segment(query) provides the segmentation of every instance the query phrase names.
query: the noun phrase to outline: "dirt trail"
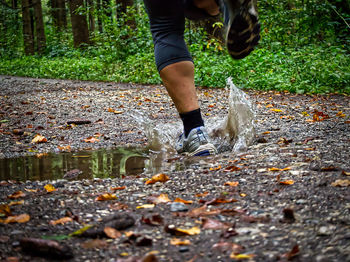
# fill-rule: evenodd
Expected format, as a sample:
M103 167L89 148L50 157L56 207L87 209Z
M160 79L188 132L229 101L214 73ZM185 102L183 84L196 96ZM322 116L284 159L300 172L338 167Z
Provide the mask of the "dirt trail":
M154 174L144 174L117 179L97 179L77 181L60 180L54 181L1 181L0 230L0 258L5 261L44 261L51 256L71 261L232 261L240 259L251 261L350 261L350 196L349 192L350 158L350 98L342 95L298 95L286 93L248 91L257 111L256 121L257 135L255 143L245 152L237 154L226 152L213 157L190 159L174 155L163 161L171 164L162 171L168 178L166 182L146 183ZM48 152L75 151L85 149L112 148L120 145L146 146L148 140L128 114L133 110L148 112L152 120L166 123L178 121L176 112L163 87L125 84L36 79L0 76L0 158L42 154ZM207 117L227 114L228 90L199 88L199 93L203 114ZM96 232L79 236L67 237L87 224L94 224ZM23 237L49 238L59 242L61 246L47 241L39 242L40 248ZM101 201L101 195L108 192L117 198ZM33 142L36 134L43 136L47 141ZM43 187L50 183L57 189L51 192ZM67 216L63 224L52 222ZM189 202L185 203L175 202L176 197ZM105 218L114 214L113 219L107 222ZM42 245L49 245L45 252ZM192 229L184 232L178 229ZM35 253L29 254L28 249Z

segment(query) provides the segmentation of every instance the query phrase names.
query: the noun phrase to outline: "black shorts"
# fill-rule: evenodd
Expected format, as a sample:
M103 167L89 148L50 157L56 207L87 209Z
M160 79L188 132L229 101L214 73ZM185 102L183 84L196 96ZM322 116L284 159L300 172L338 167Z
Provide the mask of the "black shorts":
M149 17L151 33L153 38L155 58L158 71L160 71L165 67L171 64L182 61L192 61L192 58L188 50L184 40L185 16L191 19L201 19L209 16L200 9L194 7L192 0L143 0Z

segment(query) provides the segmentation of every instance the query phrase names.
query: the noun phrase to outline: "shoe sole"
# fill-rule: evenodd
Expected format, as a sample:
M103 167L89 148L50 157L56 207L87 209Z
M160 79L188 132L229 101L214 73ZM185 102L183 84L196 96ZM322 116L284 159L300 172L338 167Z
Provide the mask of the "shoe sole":
M208 143L200 146L194 151L187 154L189 156L205 156L214 155L218 152L217 151L214 145L210 143Z
M241 59L245 57L250 54L258 43L260 39L260 25L258 21L258 15L256 11L252 0L246 0L241 3L238 9L234 8L237 7L237 0L223 0L227 3L232 21L230 20L227 32L226 39L226 43L228 51L231 57L235 59Z

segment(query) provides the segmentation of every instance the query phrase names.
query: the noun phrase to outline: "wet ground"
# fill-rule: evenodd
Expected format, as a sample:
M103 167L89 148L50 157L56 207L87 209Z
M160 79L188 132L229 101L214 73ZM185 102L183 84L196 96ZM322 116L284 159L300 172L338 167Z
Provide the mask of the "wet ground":
M0 181L1 202L0 209L0 258L6 261L36 261L61 258L72 261L232 261L243 259L250 261L350 261L350 196L349 192L350 158L350 98L342 95L298 95L286 93L247 91L256 109L256 140L245 152L223 152L214 157L188 158L177 155L174 151L159 153L150 151L145 128L132 115L145 113L152 123L176 126L178 120L176 111L162 86L140 86L125 84L36 79L0 76ZM228 90L199 88L199 94L203 114L207 120L228 114ZM95 225L94 232L71 234L87 225ZM161 173L167 176L162 183L150 180L152 176ZM107 217L115 215L108 222ZM30 237L40 240L24 239Z

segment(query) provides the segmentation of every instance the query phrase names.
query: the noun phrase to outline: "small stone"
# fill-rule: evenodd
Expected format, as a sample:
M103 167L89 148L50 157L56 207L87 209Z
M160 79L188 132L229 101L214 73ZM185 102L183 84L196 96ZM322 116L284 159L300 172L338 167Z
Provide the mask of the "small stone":
M26 233L24 231L18 230L14 230L10 232L10 236L20 235L24 235Z
M320 236L328 236L332 234L332 229L329 227L325 226L321 226L318 230L317 235Z
M181 212L188 211L188 207L183 203L179 202L173 202L170 207L171 212Z
M180 248L179 246L179 252L188 252L189 251L189 247L185 246L181 246Z

